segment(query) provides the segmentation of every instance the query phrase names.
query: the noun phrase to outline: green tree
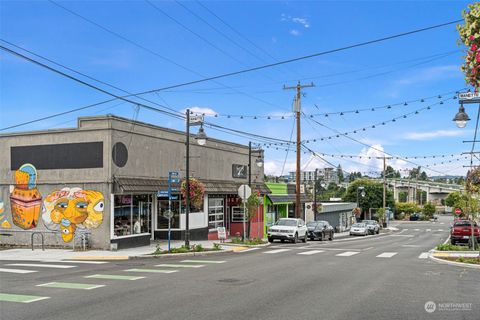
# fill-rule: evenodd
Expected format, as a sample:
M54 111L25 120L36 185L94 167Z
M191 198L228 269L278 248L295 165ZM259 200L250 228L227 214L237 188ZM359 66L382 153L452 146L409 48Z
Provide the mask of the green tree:
M367 179L358 179L353 182L349 184L345 194L344 200L356 203L357 199L357 192L358 192L359 207L362 209L362 212L368 212L369 208L379 208L383 207L383 183L378 182ZM393 192L387 190L386 199L386 206L393 208L395 204L393 197ZM360 187L364 187L365 197L360 196L361 192L362 191L358 191Z
M422 211L425 217L430 218L432 218L434 214L436 211L436 207L430 202L429 202L425 204Z
M399 202L407 202L407 197L408 193L404 191L400 191L402 192L399 192Z
M461 193L457 191L458 192L453 192L448 195L445 200L445 205L449 206L450 207L457 207L460 205L460 201L462 197L462 195Z
M401 176L400 172L399 171L395 171L395 169L389 165L388 164L385 170L385 176L388 178L400 178ZM381 176L383 179L383 172L382 170Z
M416 203L412 202L404 202L402 203L396 203L395 208L397 213L401 213L410 214L421 211L420 210Z

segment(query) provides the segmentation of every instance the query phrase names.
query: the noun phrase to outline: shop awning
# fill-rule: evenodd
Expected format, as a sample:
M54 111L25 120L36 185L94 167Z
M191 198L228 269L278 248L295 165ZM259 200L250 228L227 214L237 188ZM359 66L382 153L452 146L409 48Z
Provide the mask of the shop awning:
M114 187L116 193L137 192L156 192L160 190L168 190L168 183L167 179L154 179L144 178L122 177L114 177L115 182ZM202 180L205 186L205 193L230 194L237 194L240 183L224 181L208 180L204 181ZM257 184L253 187L261 192L261 194L266 194L271 193L263 182L262 184Z
M269 194L268 197L271 200L272 204L291 204L295 203L296 199L296 195L295 194L281 195L275 195ZM309 200L306 196L302 194L300 197L300 201L303 203L308 202Z

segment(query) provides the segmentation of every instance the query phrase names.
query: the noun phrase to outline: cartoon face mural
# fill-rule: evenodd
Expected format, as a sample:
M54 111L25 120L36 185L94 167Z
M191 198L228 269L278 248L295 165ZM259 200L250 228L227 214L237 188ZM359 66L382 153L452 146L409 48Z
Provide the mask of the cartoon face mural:
M71 242L75 234L76 228L87 229L97 228L103 221L104 202L104 197L102 193L92 190L84 190L80 188L67 188L52 192L52 193L45 197L42 218L46 227L51 230L60 230L62 234L62 239L66 242Z
M4 202L0 200L0 216L1 228L3 228L7 229L11 228L11 226L5 215L4 210Z
M36 186L37 176L36 168L31 164L23 164L15 173L15 185L11 193L10 198L12 217L13 223L17 226L23 229L31 229L37 226L41 208L42 198Z

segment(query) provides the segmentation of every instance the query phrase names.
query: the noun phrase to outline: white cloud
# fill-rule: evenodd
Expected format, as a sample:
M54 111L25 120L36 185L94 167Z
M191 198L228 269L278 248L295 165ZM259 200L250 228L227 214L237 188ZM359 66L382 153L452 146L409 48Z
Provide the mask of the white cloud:
M205 107L201 107L196 106L188 108L194 114L202 114L206 116L210 116L211 117L217 115L215 114L219 114L216 111L211 108ZM186 109L184 109L180 112L185 113L186 111Z
M282 167L283 169L283 175L288 175L290 171L294 171L296 167L295 163L292 161L287 161L285 164L285 168L283 165L283 161L279 161L271 160L269 161L265 161L264 166L264 171L266 175L270 175L279 176L282 174Z
M297 17L293 17L289 15L281 13L281 21L291 22L293 23L302 25L305 28L309 28L310 26L310 24L307 18Z
M409 85L417 83L442 80L453 78L461 75L460 68L456 65L445 65L441 66L436 66L424 69L419 72L417 72L413 75L409 77L405 77L397 81L397 84L402 85Z
M295 36L299 36L301 34L298 30L294 29L292 29L288 32L292 35Z
M430 140L445 137L454 137L463 135L470 132L463 130L454 129L450 130L441 130L422 132L409 132L403 135L408 140Z
M357 156L362 157L354 160L359 164L353 164L353 165L349 163L344 166L345 170L349 172L368 172L372 176L379 175L381 171L383 171L383 156L390 157L384 153L384 147L378 143L367 148L363 148ZM407 162L401 159L388 159L386 164L391 166L396 170L404 170L407 166Z

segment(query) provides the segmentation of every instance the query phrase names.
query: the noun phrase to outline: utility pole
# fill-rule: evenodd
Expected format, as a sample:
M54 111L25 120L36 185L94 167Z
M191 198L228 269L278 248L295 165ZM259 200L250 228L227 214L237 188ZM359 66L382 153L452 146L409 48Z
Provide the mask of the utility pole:
M386 158L384 155L383 160L383 179L384 177L383 186L383 208L385 211L386 207Z
M310 87L314 87L313 83L306 85L301 85L299 80L297 85L288 87L284 85L283 89L285 90L296 89L296 96L294 100L294 111L296 115L297 136L296 149L296 197L295 218L301 218L301 212L300 189L300 180L301 172L300 174L301 152L300 148L301 146L301 129L300 125L301 107L301 89Z
M314 200L313 198L314 204L313 206L314 210L314 220L316 220L317 206L317 174L318 170L316 167L314 175Z

